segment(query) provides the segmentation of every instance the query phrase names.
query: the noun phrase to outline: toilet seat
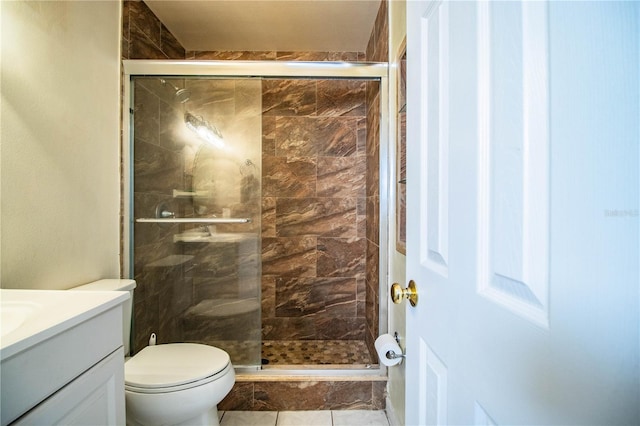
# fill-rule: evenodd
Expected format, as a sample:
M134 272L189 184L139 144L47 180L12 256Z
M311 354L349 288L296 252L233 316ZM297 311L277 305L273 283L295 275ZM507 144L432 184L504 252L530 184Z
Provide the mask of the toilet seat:
M172 343L145 347L145 348L125 363L125 390L141 393L156 393L177 391L206 384L224 375L232 368L229 356L225 351L211 346L189 343Z

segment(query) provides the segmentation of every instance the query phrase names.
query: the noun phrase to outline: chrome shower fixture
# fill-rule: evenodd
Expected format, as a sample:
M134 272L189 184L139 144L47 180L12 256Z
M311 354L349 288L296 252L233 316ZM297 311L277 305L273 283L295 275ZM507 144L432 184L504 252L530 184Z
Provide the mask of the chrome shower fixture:
M164 79L159 79L162 84L165 85L169 85L175 91L174 95L177 101L183 104L189 101L191 93L189 89L176 87L176 86Z
M247 159L242 163L241 163L239 167L240 169L240 174L245 177L255 175L253 174L257 173L257 168L255 164L252 160L248 159Z
M208 122L201 117L196 116L188 112L186 112L184 116L184 120L187 127L198 135L207 142L219 148L224 148L223 136L216 126Z

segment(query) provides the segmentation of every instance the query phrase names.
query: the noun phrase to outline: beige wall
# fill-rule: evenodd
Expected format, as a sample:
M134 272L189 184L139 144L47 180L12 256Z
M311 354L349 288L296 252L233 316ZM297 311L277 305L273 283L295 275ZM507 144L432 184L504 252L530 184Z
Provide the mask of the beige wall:
M117 276L119 272L119 124L121 3L116 1L90 2L19 2L0 2L2 27L1 130L1 259L1 287L8 288L62 289L100 278Z
M395 192L396 186L396 160L397 110L397 76L400 50L406 37L406 0L390 0L389 5L389 59L390 69L389 74L390 126L389 130L390 140L390 177L391 175L389 202L389 283L397 282L406 288L407 280L405 274L405 256L396 250L396 196ZM389 397L387 409L396 417L390 421L399 424L404 424L405 398L405 369L404 364L389 368L389 378L388 387ZM405 312L406 302L396 306L389 300L389 332L398 331L401 341L401 347L405 349Z

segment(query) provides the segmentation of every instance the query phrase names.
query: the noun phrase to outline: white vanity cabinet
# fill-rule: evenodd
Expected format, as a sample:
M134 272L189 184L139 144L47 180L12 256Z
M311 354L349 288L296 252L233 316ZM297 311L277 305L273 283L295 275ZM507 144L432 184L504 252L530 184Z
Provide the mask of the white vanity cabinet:
M71 426L104 425L125 425L125 410L123 394L124 384L123 370L122 366L124 354L122 347L71 382L16 421L11 425L67 425Z
M29 306L31 310L14 330L3 334L0 340L0 396L1 404L0 411L1 425L125 425L124 386L124 354L122 338L122 303L129 298L129 292L92 292L20 290L0 290L0 308L20 306Z

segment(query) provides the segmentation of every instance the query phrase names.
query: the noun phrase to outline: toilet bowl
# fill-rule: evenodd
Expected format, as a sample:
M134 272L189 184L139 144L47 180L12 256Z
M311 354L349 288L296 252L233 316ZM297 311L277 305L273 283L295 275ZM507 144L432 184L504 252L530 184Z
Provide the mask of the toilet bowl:
M184 425L219 425L217 409L217 405L231 390L235 382L235 373L229 355L219 348L200 344L188 343L172 343L148 346L125 361L125 389L126 423L131 426ZM129 291L133 297L134 280L102 280L71 289L76 290L109 291ZM131 309L133 305L132 298L123 306L123 342L125 349L125 354L129 354L129 329L131 322Z
M177 343L146 347L125 363L125 393L127 417L127 425L218 425L217 404L229 393L235 381L235 373L227 353L217 348L198 344Z

